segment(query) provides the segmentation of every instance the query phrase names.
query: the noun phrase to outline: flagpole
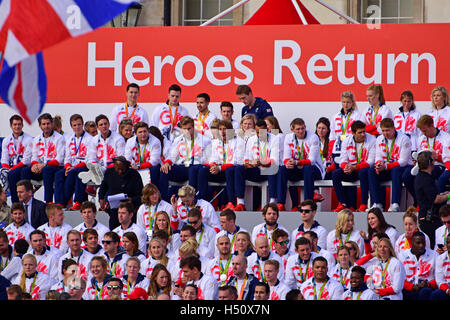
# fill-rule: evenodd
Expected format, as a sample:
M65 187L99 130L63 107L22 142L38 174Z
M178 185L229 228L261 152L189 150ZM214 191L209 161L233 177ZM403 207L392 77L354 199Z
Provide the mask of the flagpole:
M246 3L251 0L243 0L239 2L227 9L215 16L210 19L199 26L207 26L216 21L222 17L228 14Z
M308 25L308 23L301 10L297 2L297 0L291 0L291 1L297 12L297 13L303 24L304 25Z
M354 24L359 24L359 22L350 17L336 9L326 3L321 0L315 0L315 1L324 6L338 15L348 21Z

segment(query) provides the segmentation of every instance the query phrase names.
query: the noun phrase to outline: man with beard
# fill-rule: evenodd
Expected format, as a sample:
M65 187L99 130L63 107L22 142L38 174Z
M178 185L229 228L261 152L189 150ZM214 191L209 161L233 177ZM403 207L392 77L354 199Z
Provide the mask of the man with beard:
M252 242L255 243L256 239L262 236L268 239L269 243L269 249L273 251L276 249L275 244L272 240L272 233L277 229L281 229L285 231L285 232L289 234L288 230L277 222L279 218L279 209L275 203L269 203L263 208L262 213L262 217L265 222L257 225L253 228L252 235Z

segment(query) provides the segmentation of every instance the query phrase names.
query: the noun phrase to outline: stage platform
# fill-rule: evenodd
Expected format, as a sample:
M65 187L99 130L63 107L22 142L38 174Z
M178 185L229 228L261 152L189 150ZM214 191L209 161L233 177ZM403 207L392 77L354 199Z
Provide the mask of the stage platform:
M251 233L254 226L263 222L262 216L261 212L251 211L244 211L240 212L236 212L237 220L237 224ZM302 222L299 212L290 212L284 211L280 213L279 223L285 227L290 232L299 226ZM333 230L335 227L337 213L331 212L317 212L316 216L316 220L329 231ZM387 222L395 227L400 234L404 233L402 219L404 212L383 212ZM355 222L355 228L365 231L367 234L367 213L363 212L354 212ZM73 226L75 226L81 223L82 219L79 211L65 211L65 222ZM102 223L108 226L109 217L107 213L100 211L97 215L97 220Z

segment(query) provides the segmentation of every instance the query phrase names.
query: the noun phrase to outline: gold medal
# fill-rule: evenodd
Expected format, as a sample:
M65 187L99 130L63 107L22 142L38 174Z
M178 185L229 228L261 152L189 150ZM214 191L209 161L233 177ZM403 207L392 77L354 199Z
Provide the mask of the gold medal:
M341 135L340 138L341 141L344 141L346 137L346 135Z

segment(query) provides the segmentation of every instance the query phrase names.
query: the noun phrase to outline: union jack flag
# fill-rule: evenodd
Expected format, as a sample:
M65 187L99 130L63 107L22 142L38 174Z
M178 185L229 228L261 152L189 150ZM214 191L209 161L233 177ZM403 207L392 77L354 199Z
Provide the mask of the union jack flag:
M65 40L87 33L105 24L133 4L134 0L0 0L0 95L4 102L17 111L30 124L39 116L46 101L47 82L42 51L47 48Z

